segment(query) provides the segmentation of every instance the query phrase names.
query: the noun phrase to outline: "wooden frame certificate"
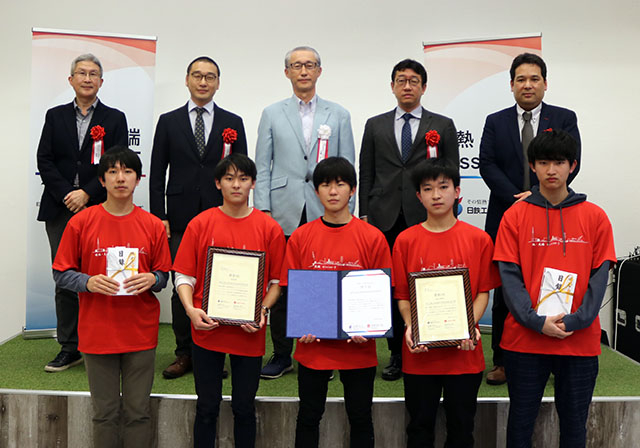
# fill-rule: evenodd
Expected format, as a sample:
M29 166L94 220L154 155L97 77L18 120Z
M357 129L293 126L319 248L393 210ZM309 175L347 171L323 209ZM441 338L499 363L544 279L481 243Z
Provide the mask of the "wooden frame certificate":
M469 275L467 268L417 272L409 274L409 282L412 335L414 346L425 345L430 348L435 347L459 346L461 340L470 339L476 342L475 324Z
M221 324L227 325L260 324L263 293L265 257L265 252L225 248L212 246L208 248L203 293L202 308L208 316Z

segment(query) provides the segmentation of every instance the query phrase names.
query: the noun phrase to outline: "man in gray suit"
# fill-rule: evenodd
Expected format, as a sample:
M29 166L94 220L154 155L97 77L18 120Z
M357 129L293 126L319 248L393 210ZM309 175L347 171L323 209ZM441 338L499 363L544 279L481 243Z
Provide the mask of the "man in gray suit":
M292 82L293 96L264 108L259 126L256 149L257 178L254 193L254 204L256 208L269 213L281 225L287 239L297 227L320 217L324 210L315 192L312 180L312 174L318 162L332 156L344 157L354 164L355 152L349 112L339 105L319 98L316 94L316 83L322 72L320 56L314 48L305 46L292 49L285 56L285 76ZM272 310L270 320L274 354L262 371L262 378L274 379L293 369L291 357L293 341L286 338L286 292L283 287L282 296ZM353 213L354 203L349 206Z
M427 87L427 74L423 65L414 60L404 59L393 68L391 76L391 89L397 100L397 108L369 119L365 126L360 155L359 175L360 179L359 202L360 217L381 230L385 234L391 250L398 234L407 228L426 220L426 210L418 200L410 177L411 169L420 161L426 158L442 157L450 160L459 167L459 155L456 129L452 120L424 109L420 104ZM401 353L404 334L403 322L398 311L394 306L394 337L388 340L391 357L389 365L383 370L382 379L396 380L401 377Z

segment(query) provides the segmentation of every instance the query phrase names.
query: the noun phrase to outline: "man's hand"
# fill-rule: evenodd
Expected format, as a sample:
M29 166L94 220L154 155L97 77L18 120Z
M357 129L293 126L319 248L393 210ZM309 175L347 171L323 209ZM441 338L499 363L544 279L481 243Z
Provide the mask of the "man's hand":
M139 273L128 278L123 281L123 285L128 294L134 295L138 295L154 286L156 282L156 276L152 273Z
M532 194L532 192L530 191L525 191L514 195L514 199L515 197L516 199L515 203L517 203L524 200Z
M262 314L259 326L257 326L253 323L249 324L245 324L241 325L241 327L245 332L249 333L253 333L257 332L263 328L263 327L266 323L266 315L267 314L263 313Z
M85 191L81 189L77 189L70 192L64 197L63 201L65 205L72 213L76 213L80 211L85 208L85 206L89 199L89 195Z
M196 330L211 330L217 328L219 325L219 323L212 320L203 310L199 308L192 307L186 312Z
M546 316L544 324L542 329L542 333L548 336L553 337L560 339L563 339L573 334L573 332L568 332L564 331L565 327L562 318L566 314L562 313L554 316Z
M413 344L413 342L411 330L411 325L407 325L406 327L405 336L405 341L410 352L413 353L421 353L428 352L428 347L425 345L417 345L414 349Z
M466 339L461 341L461 343L458 347L458 349L466 351L471 351L475 350L477 345L478 341L480 341L481 337L480 331L476 327L475 330L476 336L476 340L475 344L471 339Z
M171 234L169 222L168 220L162 220L163 225L164 225L167 237L169 239L171 238Z
M298 339L298 342L303 343L305 343L320 342L320 339L317 339L315 335L309 334L305 335L304 335Z
M98 293L106 295L114 295L118 293L120 288L119 282L103 274L101 274L90 277L87 283L87 291L94 293Z
M347 343L353 342L356 343L363 343L367 342L367 339L365 337L358 335L354 335L356 336L352 336L349 340L348 338Z

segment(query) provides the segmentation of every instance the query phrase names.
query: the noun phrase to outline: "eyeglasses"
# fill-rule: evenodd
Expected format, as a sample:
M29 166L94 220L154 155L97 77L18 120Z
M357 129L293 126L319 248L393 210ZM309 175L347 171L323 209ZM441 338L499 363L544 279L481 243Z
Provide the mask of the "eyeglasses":
M74 75L79 77L82 78L86 78L87 76L92 80L96 80L100 78L101 78L101 76L100 72L95 71L87 72L80 70L75 72L74 71Z
M413 78L399 78L394 81L394 83L401 85L399 86L405 86L408 82L411 87L416 87L420 85L420 79L416 77L411 77Z
M203 78L204 78L207 83L211 83L215 82L218 78L219 77L215 74L210 73L206 74L206 75L199 72L194 72L190 74L197 82L201 82Z
M317 62L313 62L309 61L307 62L301 63L303 62L297 62L289 64L289 68L296 71L301 70L303 66L304 67L308 70L312 70L318 67L319 66Z

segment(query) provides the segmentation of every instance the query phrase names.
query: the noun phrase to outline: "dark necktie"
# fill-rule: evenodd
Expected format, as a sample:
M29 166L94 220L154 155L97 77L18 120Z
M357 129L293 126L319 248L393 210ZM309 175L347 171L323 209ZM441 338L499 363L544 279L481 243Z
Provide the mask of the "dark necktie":
M533 138L533 128L531 122L532 114L529 110L523 113L524 127L523 125L522 134L521 133L524 160L523 169L523 191L527 191L530 190L530 167L529 167L527 150L530 143Z
M401 139L402 161L404 164L409 158L412 144L410 118L414 118L410 113L405 113L402 117L405 121L405 122L402 128Z
M196 108L197 118L196 116L194 134L199 155L202 159L205 151L205 143L204 122L202 116L206 109L203 108Z

